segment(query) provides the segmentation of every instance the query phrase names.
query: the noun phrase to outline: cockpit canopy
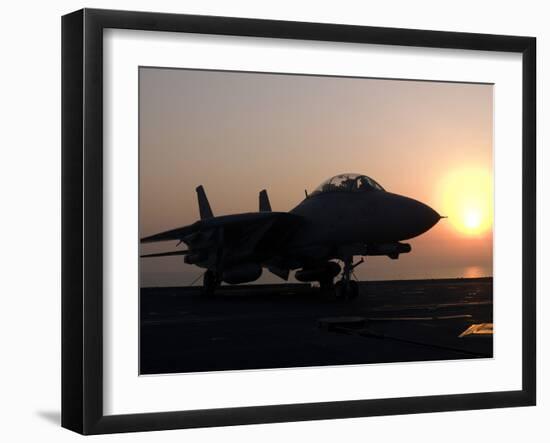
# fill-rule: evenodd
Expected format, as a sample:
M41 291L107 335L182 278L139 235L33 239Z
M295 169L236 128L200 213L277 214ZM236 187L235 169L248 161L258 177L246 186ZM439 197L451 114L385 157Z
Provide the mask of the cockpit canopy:
M384 191L381 185L371 178L367 176L353 173L345 173L332 177L324 182L315 189L311 195L316 195L329 192L357 192L380 191Z

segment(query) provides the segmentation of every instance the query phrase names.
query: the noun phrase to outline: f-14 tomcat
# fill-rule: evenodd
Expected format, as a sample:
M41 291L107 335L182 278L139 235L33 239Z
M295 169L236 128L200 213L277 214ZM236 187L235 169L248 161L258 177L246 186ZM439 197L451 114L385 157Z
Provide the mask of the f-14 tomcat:
M377 182L368 176L348 173L335 176L325 181L299 204L289 212L273 212L265 189L259 193L259 212L214 216L203 187L196 187L200 217L195 223L142 238L141 243L176 240L187 245L189 249L143 255L141 257L155 257L183 255L185 262L205 269L203 280L203 293L210 294L222 283L237 284L255 281L260 277L264 268L284 280L288 280L290 272L296 270L295 279L304 282L319 282L322 290L335 290L336 295L352 298L358 295L358 284L350 278L354 268L363 262L363 256L386 256L397 260L400 254L411 252L411 246L403 241L418 236L431 228L442 218L435 210L417 200L385 191ZM362 258L354 264L354 257ZM340 278L334 283L340 273Z

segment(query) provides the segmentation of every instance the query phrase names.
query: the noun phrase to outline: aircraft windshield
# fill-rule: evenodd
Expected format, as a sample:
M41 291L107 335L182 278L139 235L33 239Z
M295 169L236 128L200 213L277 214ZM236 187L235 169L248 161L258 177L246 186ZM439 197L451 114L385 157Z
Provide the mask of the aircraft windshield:
M379 191L384 191L384 189L375 181L367 176L358 174L349 173L338 175L327 180L317 187L312 194L313 195L329 192L358 192L378 190Z

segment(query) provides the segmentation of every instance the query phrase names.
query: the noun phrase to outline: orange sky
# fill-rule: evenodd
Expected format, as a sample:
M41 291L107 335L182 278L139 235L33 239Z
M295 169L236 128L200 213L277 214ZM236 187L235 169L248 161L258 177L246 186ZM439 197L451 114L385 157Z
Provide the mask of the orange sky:
M215 215L257 210L258 192L266 187L274 210L289 211L303 199L305 189L312 190L326 178L344 172L356 172L371 176L389 191L409 196L427 203L444 215L445 197L441 194L445 181L454 171L475 167L492 175L493 85L369 79L140 68L140 236L195 222L198 216L195 186L204 185ZM462 234L446 219L428 232L410 241L414 250L396 261L383 257L370 258L355 271L359 278L373 279L452 277L492 275L492 229L475 236ZM141 260L142 285L189 284L202 270L184 264L181 257ZM172 250L174 245L169 242L144 247L143 252Z

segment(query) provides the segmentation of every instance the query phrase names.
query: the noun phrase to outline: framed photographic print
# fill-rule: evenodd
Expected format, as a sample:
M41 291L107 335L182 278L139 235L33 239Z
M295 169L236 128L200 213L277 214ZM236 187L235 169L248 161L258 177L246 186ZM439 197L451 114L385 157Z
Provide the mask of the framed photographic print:
M536 398L535 285L536 232L535 81L535 38L248 19L83 9L62 18L62 242L62 426L84 434L92 434L535 405Z

